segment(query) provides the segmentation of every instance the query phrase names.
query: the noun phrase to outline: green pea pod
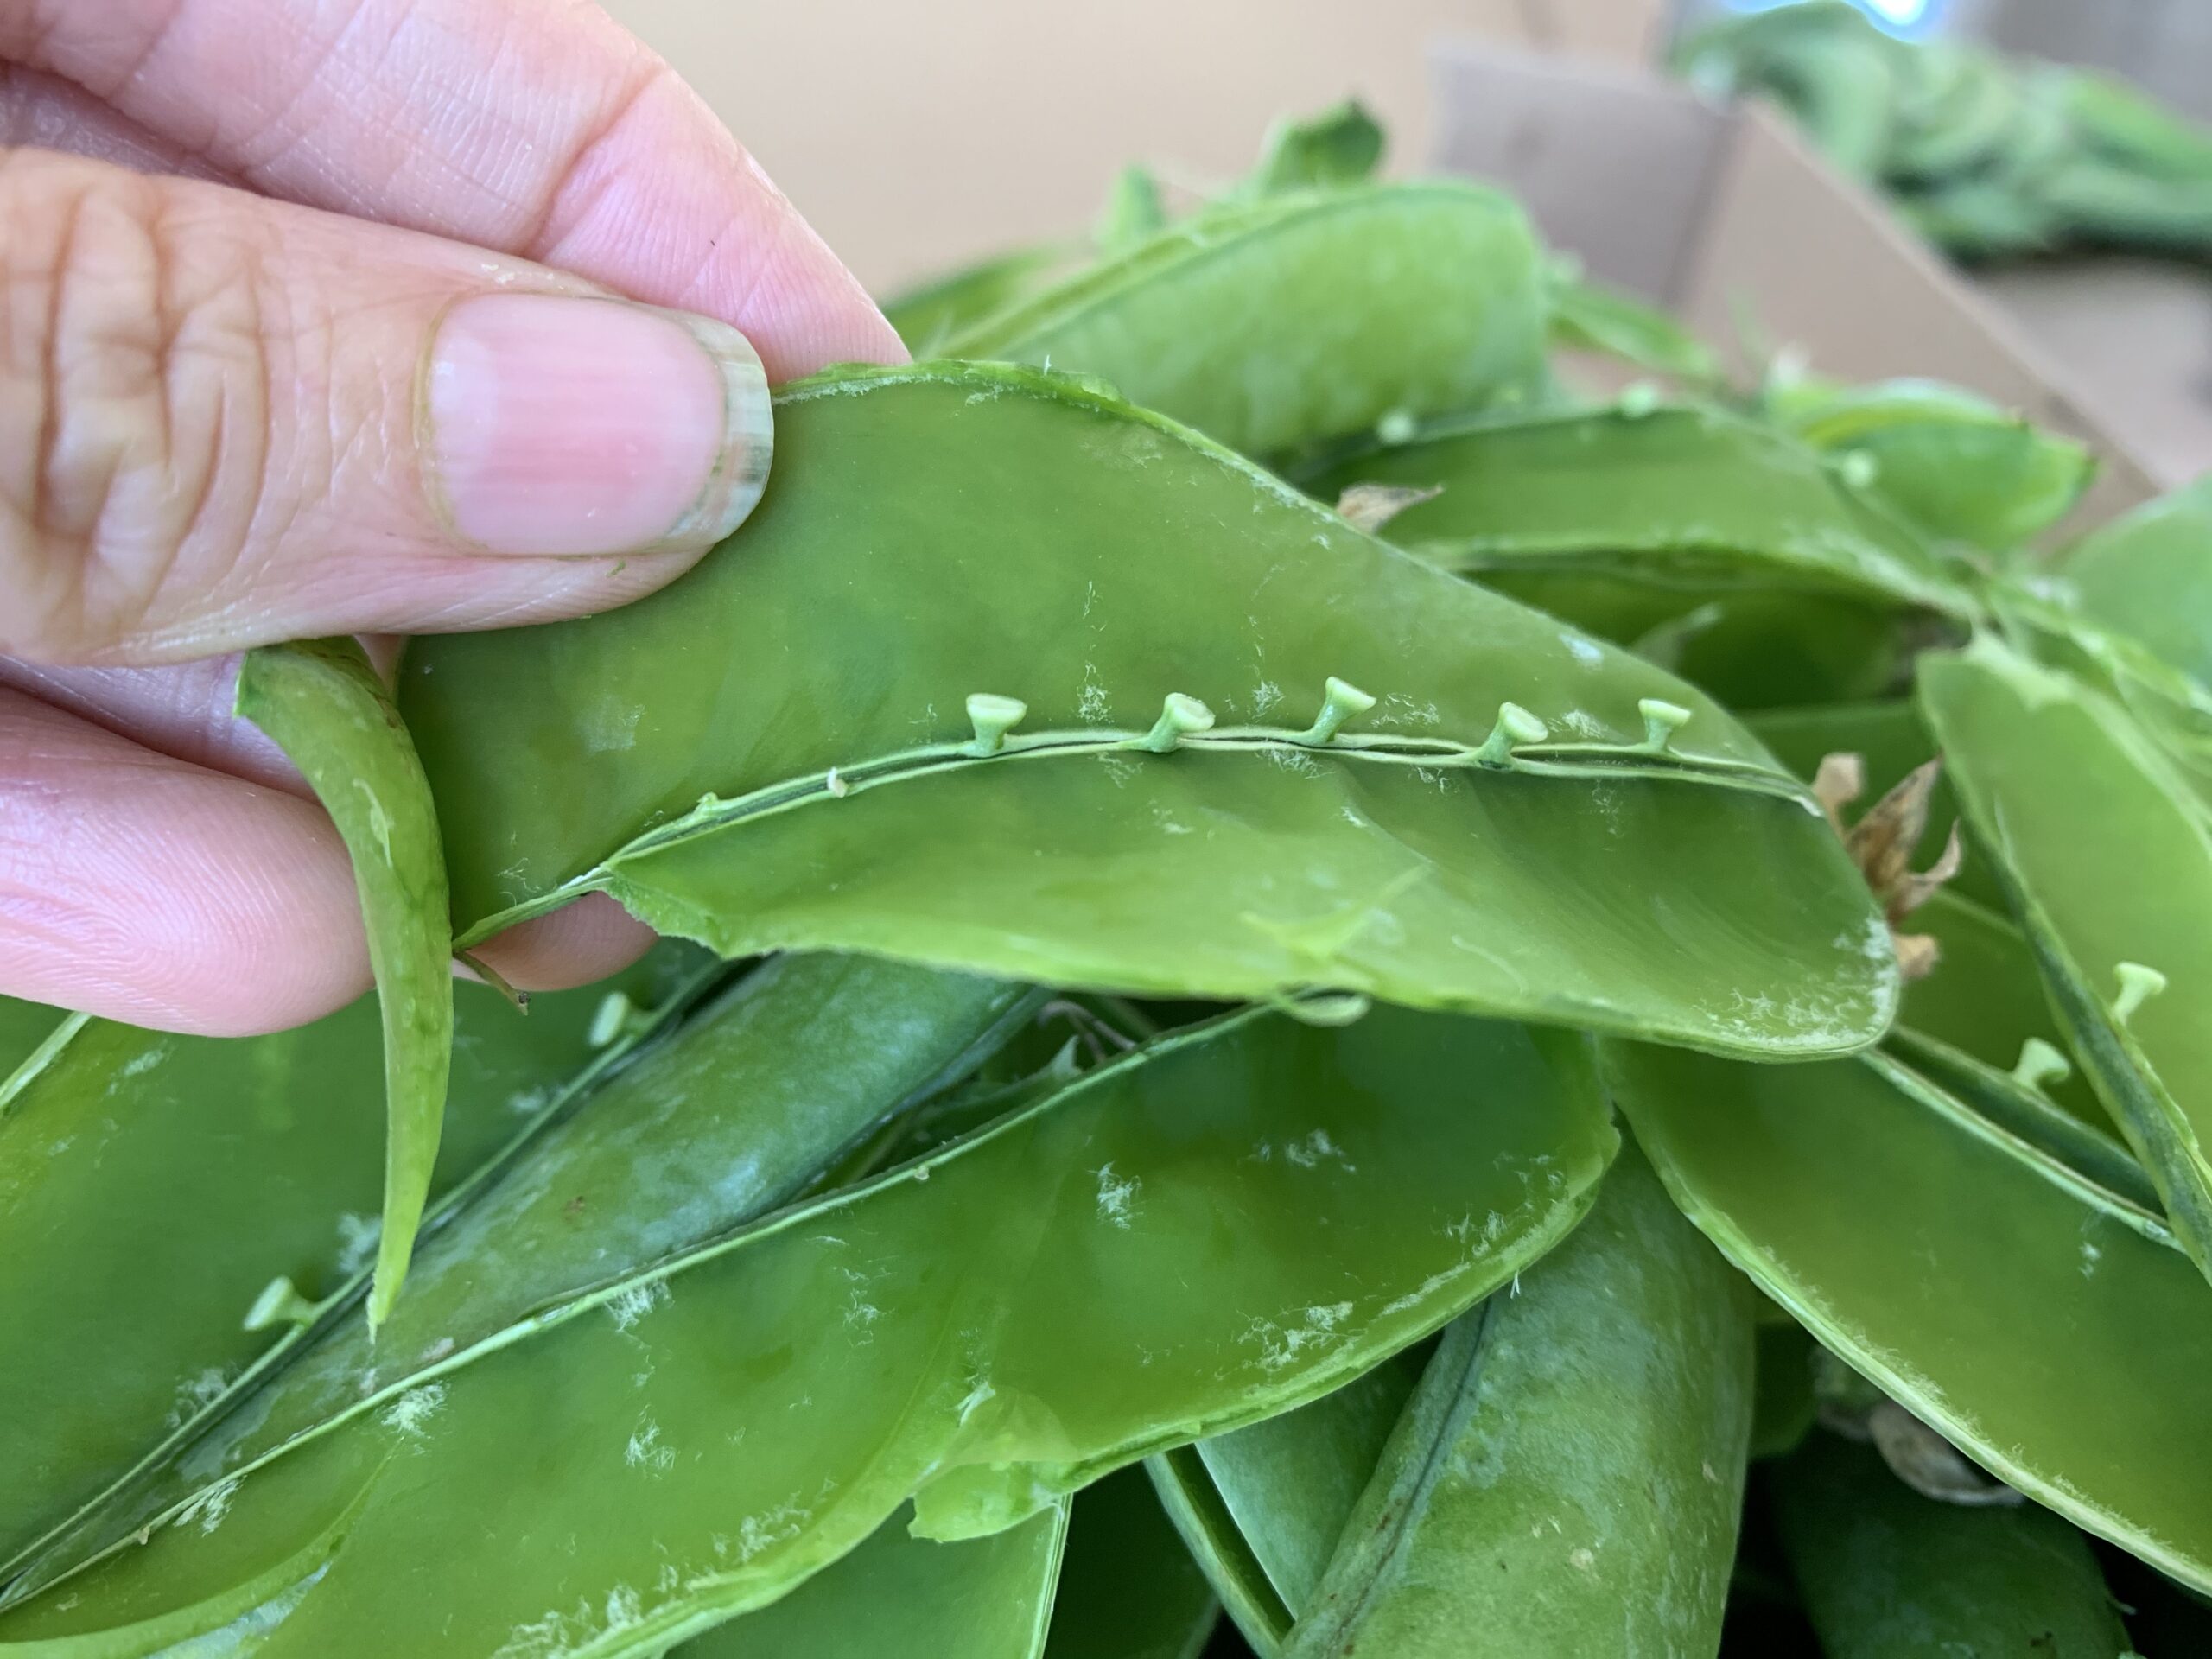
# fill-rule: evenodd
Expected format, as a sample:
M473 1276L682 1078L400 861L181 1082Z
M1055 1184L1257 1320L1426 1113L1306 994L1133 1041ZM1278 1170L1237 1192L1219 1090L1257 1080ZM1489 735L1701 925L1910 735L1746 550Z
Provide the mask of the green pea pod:
M1540 1255L1580 1217L1617 1141L1581 1041L1526 1028L1381 1009L1345 1027L1246 1012L1160 1039L945 1151L539 1311L394 1391L376 1389L321 1432L205 1487L130 1544L0 1617L0 1648L42 1640L42 1656L107 1651L118 1612L209 1605L348 1519L334 1548L256 1650L262 1659L489 1653L509 1643L582 1656L649 1651L775 1599L861 1543L912 1496L919 1534L945 1539L1003 1530L1123 1462L1313 1399L1428 1332ZM1177 1272L1204 1267L1204 1294L1174 1294ZM485 1536L503 1540L497 1573L481 1568Z
M1131 1465L1084 1489L1075 1499L1045 1659L1198 1659L1218 1621L1219 1604L1166 1516L1141 1466Z
M2147 505L2088 536L2068 553L2060 569L2082 613L2093 621L2131 636L2172 666L2212 686L2212 479Z
M1049 283L1076 257L1070 249L1049 245L1020 249L936 277L891 296L881 302L883 313L910 351L918 357L936 354L946 341L1009 309Z
M2212 812L2127 712L2094 690L1984 638L1966 652L1923 658L1920 674L1921 702L1942 742L1964 805L2008 886L2055 1006L2098 1092L2158 1189L2177 1234L2200 1263L2212 1264L2212 1162L2202 1144L2212 1117L2212 1025L2200 1017L2201 999L2212 990Z
M300 1030L240 1040L152 1033L102 1020L76 1021L0 1113L0 1395L10 1402L0 1432L0 1586L18 1577L37 1544L92 1510L143 1460L185 1443L301 1346L311 1331L286 1316L255 1330L244 1324L265 1286L293 1287L296 1313L327 1321L358 1296L377 1239L377 1150L383 1136L378 1010L370 997ZM594 1053L588 1035L600 990L540 996L526 1020L486 988L459 988L459 1032L448 1128L434 1183L433 1237L477 1168L631 1046L632 1036ZM676 998L673 982L696 967L698 952L668 950L620 982L642 1002Z
M1094 232L1093 240L1103 255L1111 257L1146 241L1166 227L1169 218L1156 177L1145 167L1132 164L1118 174Z
M1417 1659L1489 1652L1523 1656L1714 1651L1719 1643L1743 1494L1753 1390L1751 1295L1746 1286L1674 1211L1642 1155L1629 1147L1616 1163L1586 1224L1516 1285L1454 1324L1430 1363L1323 1577L1316 1599L1282 1649L1285 1659L1374 1653Z
M946 355L1040 365L1103 377L1134 402L1194 427L1245 454L1273 454L1371 428L1388 416L1418 417L1534 395L1545 385L1546 297L1538 246L1522 209L1507 197L1466 183L1440 181L1300 192L1211 208L945 343Z
M420 761L386 689L357 641L339 638L248 652L238 671L235 713L262 728L301 770L336 824L353 864L383 1020L387 1121L382 1219L368 1311L372 1327L390 1315L404 1281L430 1186L445 1109L454 1027L448 891L434 806Z
M2127 1659L2133 1650L2094 1557L2079 1531L2037 1506L1963 1508L1923 1497L1895 1478L1873 1448L1820 1433L1773 1471L1771 1490L1781 1538L1827 1659L1947 1659L1963 1653L2018 1654L2051 1659Z
M407 1300L373 1335L361 1320L346 1320L262 1372L249 1402L194 1439L186 1455L149 1468L89 1514L41 1560L19 1593L181 1503L213 1478L245 1467L322 1430L372 1392L388 1395L432 1376L447 1356L490 1341L531 1314L723 1233L807 1193L817 1175L905 1105L968 1073L1042 998L1021 987L863 958L784 957L762 966L697 1008L677 1032L550 1118L480 1173L424 1243Z
M72 1018L65 1010L10 998L0 998L0 1115L3 1115L14 1091L10 1082L17 1069L33 1058Z
M2066 516L2077 503L2095 474L2095 461L2084 446L2047 432L1971 394L1934 382L1900 380L1839 391L1810 407L1793 410L1789 428L1814 448L1866 473L1868 490L1929 535L1998 550L2017 546Z
M1345 99L1309 118L1281 119L1273 124L1263 139L1262 157L1255 170L1229 193L1233 199L1253 199L1304 190L1357 185L1371 178L1380 167L1388 143L1382 128L1357 99Z
M1300 1617L1311 1607L1326 1567L1421 1375L1427 1353L1408 1349L1334 1392L1295 1411L1198 1443L1194 1450L1232 1520L1292 1618Z
M2202 1381L2212 1362L2212 1306L2193 1264L2137 1211L2019 1141L1895 1059L1879 1053L1800 1068L1732 1065L1666 1050L1606 1045L1604 1056L1611 1090L1679 1205L1729 1257L1828 1348L1990 1471L2066 1518L2202 1590L2212 1586L2212 1493L2200 1476L2212 1439L2202 1408Z
M912 1536L905 1513L895 1515L850 1554L803 1584L788 1596L670 1649L671 1659L1041 1659L1068 1527L1066 1505L1058 1503L1021 1524L991 1536L945 1545Z
M1262 999L1310 986L1763 1053L1832 1052L1870 1041L1889 1020L1894 972L1864 884L1801 793L1725 713L1673 677L1383 547L1221 449L1101 394L1017 369L944 365L832 378L783 394L778 480L738 540L661 594L592 621L416 640L404 665L403 702L437 794L464 944L588 890L607 890L654 925L735 957L780 947L853 950L1026 980L1162 995Z
M1146 1465L1166 1514L1234 1624L1260 1659L1274 1659L1291 1628L1294 1616L1226 1505L1195 1448L1185 1446L1147 1458Z
M1558 280L1552 289L1551 334L1554 345L1600 353L1650 373L1669 377L1692 386L1718 388L1725 378L1718 359L1707 345L1665 313L1609 287L1575 278Z
M1857 492L1815 452L1770 427L1713 408L1656 404L1633 397L1605 410L1453 420L1400 444L1379 444L1338 460L1304 482L1327 500L1357 483L1443 486L1438 497L1410 506L1389 523L1391 540L1424 557L1467 574L1572 568L1694 583L1752 582L1844 594L1967 617L1975 608L1912 530Z

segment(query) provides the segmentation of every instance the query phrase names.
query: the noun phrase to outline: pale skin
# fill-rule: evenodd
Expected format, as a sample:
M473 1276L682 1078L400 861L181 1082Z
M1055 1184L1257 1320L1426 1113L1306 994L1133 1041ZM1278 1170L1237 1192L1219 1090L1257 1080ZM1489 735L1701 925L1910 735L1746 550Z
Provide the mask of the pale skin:
M343 632L377 636L514 625L605 610L669 582L741 518L767 461L762 370L776 382L838 360L898 360L902 348L864 292L701 102L595 6L575 0L0 0L0 992L162 1028L230 1035L285 1028L342 1007L370 983L350 866L334 828L272 746L228 715L237 652L263 642ZM507 933L479 953L515 985L543 989L591 982L634 957L650 937L609 901L594 897Z

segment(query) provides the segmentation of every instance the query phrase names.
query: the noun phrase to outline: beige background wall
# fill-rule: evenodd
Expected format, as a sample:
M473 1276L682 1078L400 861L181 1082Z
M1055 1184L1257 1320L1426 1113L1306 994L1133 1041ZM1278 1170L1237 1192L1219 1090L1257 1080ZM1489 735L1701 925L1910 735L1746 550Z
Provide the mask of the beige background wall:
M1424 47L1437 34L1471 34L1618 56L1639 52L1658 0L608 0L608 9L670 60L699 89L849 263L877 291L999 247L1084 227L1122 162L1141 157L1201 184L1247 166L1268 119L1357 92L1389 122L1399 166L1419 162L1430 142Z

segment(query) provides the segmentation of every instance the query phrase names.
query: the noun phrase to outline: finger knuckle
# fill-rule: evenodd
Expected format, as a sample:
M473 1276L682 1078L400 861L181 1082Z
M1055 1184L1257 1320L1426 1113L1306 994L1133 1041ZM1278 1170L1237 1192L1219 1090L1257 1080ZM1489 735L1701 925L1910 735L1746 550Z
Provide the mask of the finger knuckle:
M57 158L0 152L0 223L8 228L0 282L0 650L55 658L99 659L177 611L181 595L223 582L246 550L265 454L272 337L261 315L269 289L258 277L259 251L251 236L201 233L190 194L175 184Z

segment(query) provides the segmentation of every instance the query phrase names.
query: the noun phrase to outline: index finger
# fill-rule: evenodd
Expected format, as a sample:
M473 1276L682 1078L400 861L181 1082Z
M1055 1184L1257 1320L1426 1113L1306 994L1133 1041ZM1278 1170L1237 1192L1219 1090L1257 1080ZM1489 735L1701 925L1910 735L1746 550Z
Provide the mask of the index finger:
M188 155L270 195L427 232L569 270L637 299L715 316L745 333L777 381L840 360L901 360L904 349L861 287L716 118L669 67L594 4L557 0L362 0L346 5L264 0L122 0L93 7L61 0L0 0L0 57L68 79Z

